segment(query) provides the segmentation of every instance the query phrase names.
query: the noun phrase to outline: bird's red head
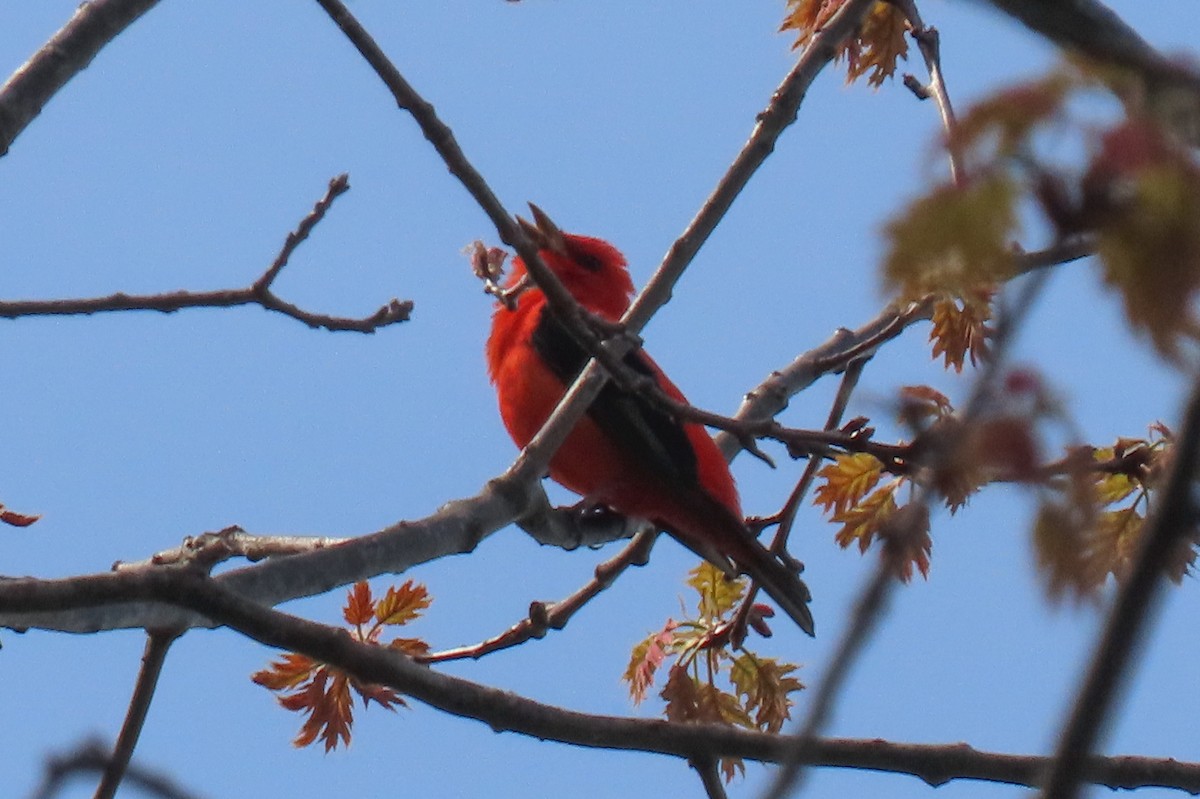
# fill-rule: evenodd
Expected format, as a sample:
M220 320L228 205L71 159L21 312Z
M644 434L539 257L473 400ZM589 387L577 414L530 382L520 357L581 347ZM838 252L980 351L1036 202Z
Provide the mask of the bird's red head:
M561 232L539 208L530 204L535 222L520 221L525 232L538 246L541 259L579 303L590 312L615 322L628 308L633 291L633 285L624 256L613 246L602 239ZM527 273L524 262L518 257L514 260L509 285L513 285Z

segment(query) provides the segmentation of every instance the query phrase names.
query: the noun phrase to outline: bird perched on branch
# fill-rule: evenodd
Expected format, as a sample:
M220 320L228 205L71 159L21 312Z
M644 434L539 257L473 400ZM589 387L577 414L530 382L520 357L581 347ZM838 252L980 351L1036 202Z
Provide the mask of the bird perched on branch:
M796 573L758 543L745 524L738 493L727 462L702 425L678 419L642 394L625 390L610 380L549 462L550 477L591 502L652 522L689 548L729 574L748 573L806 634L814 633L809 591ZM499 303L494 313L486 351L489 374L496 387L502 420L517 445L523 447L536 435L590 357L562 323L539 288L530 285L516 295L515 303ZM633 286L624 256L614 247L601 239L561 232L541 210L531 204L535 223L518 220L538 247L540 258L582 307L604 321L617 322L629 307ZM624 364L636 374L650 379L664 394L682 403L687 399L645 352L636 348L624 357ZM511 288L529 280L524 262L517 257L506 285Z

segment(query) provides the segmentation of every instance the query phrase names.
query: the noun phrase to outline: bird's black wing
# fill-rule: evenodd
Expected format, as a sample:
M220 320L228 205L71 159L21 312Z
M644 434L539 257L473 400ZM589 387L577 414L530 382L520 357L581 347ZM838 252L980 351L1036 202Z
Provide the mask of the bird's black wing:
M640 395L629 392L609 381L587 411L592 420L652 475L680 487L695 488L698 478L697 459L681 422ZM547 306L542 312L530 342L551 370L566 386L572 383L587 363L589 355ZM638 374L653 378L657 376L646 354L638 348L625 355L624 364Z

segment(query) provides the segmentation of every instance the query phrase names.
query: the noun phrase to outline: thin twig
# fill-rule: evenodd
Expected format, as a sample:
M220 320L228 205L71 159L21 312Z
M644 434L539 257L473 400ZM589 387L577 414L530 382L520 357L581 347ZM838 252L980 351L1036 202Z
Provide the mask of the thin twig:
M42 784L31 794L30 799L54 799L72 777L104 772L108 767L110 756L106 747L98 741L85 741L70 752L47 758ZM179 785L167 775L156 772L133 763L126 771L125 783L136 788L144 794L162 799L198 799L198 795L191 792Z
M315 205L312 210L287 237L281 250L267 270L248 287L201 292L183 291L144 295L113 294L104 297L50 300L0 301L0 318L14 318L34 316L89 315L102 312L145 310L170 313L187 308L214 308L256 305L295 319L313 328L323 328L330 331L346 331L373 333L380 328L409 320L413 306L412 301L393 299L370 316L358 319L333 316L309 312L281 299L271 289L272 284L296 248L322 219L336 197L349 189L348 176L344 174L332 178L325 194Z
M1167 567L1179 547L1195 535L1199 514L1194 496L1197 475L1200 470L1200 382L1200 378L1194 382L1179 435L1173 449L1173 463L1166 485L1143 534L1129 575L1121 585L1089 664L1086 676L1062 731L1041 795L1047 799L1074 799L1078 794L1086 761L1107 728L1107 722L1135 660L1135 656L1153 620L1159 601Z
M330 180L325 194L315 204L312 210L301 220L296 229L289 233L282 248L274 261L253 285L254 290L261 294L267 294L271 286L298 246L307 239L313 229L324 217L336 199L350 189L348 173L341 173Z
M614 557L596 566L593 579L565 599L551 603L537 602L531 603L529 615L502 633L477 644L446 650L415 658L420 662L433 663L464 659L478 659L486 655L522 644L533 639L541 639L549 630L562 630L581 608L611 585L629 566L645 565L657 534L656 530L643 530Z
M94 794L94 799L113 799L128 769L151 704L168 650L183 631L176 629L148 631L145 649L135 686L119 736Z
M957 124L955 113L946 85L940 58L940 34L936 28L926 26L921 16L915 0L890 0L908 20L913 38L916 42L929 74L929 82L918 91L912 76L906 75L904 82L920 99L933 98L937 107L947 148L952 181L957 186L964 186L967 177L961 151L961 145L956 134Z
M157 0L93 0L79 5L70 20L0 86L0 156L5 155L15 139L41 111L53 96L73 77L88 66L100 50L156 4Z
M777 530L769 548L771 552L780 555L787 553L788 540L799 508L823 462L822 458L810 456L808 463L777 517ZM832 431L840 425L851 396L858 383L869 356L852 361L846 368L826 421L824 430ZM758 583L752 581L732 623L732 640L737 647L744 638L754 601L759 589Z

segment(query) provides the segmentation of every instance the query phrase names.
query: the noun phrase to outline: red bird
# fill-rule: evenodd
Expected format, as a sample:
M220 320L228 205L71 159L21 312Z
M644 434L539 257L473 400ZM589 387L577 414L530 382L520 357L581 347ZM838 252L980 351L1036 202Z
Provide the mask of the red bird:
M629 516L647 519L729 574L748 573L808 635L814 632L808 589L795 573L767 551L746 528L735 483L724 457L702 425L677 420L638 394L628 392L609 382L551 459L548 470L552 479L589 500ZM486 350L489 373L497 391L501 418L516 444L523 448L536 435L589 358L551 310L542 291L531 285L519 294L514 309L497 305ZM618 321L630 304L633 287L624 256L602 239L563 233L535 206L531 206L537 225L518 220L539 248L540 257L583 308L608 321ZM624 362L631 369L652 379L667 395L686 403L685 397L646 353L639 349L626 354ZM516 257L507 286L512 287L527 276L524 262Z

